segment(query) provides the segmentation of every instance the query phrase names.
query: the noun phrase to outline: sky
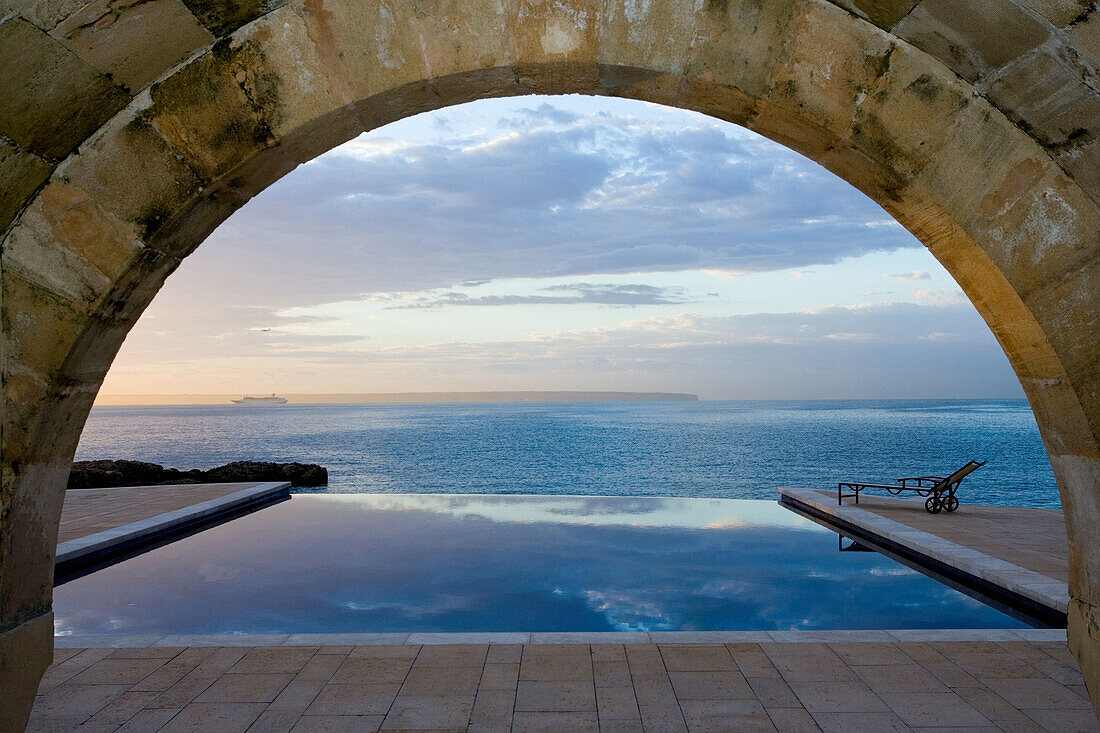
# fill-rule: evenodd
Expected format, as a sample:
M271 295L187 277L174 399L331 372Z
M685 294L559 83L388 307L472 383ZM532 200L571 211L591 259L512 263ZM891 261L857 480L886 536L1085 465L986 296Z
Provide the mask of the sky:
M925 248L875 203L818 165L750 131L703 115L632 100L562 96L484 100L415 116L371 131L301 166L264 191L222 224L172 276L131 332L104 383L101 395L313 393L494 390L610 390L692 392L705 399L969 398L1023 396L997 341L957 285Z

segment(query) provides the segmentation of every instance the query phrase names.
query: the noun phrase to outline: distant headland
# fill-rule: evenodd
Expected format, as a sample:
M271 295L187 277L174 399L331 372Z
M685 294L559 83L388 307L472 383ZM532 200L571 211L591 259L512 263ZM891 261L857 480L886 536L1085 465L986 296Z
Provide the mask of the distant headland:
M465 392L418 392L303 394L279 393L292 404L389 404L412 403L511 403L534 402L642 402L665 401L699 401L698 395L685 393L596 391L469 391ZM162 394L140 395L101 395L96 398L96 405L140 405L229 404L241 395L219 394L194 394L172 395Z

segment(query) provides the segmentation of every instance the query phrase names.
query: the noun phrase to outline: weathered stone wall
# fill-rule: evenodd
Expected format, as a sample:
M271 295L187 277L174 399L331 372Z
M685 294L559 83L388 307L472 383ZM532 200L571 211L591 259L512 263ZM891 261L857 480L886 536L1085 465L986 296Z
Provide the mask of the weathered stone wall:
M699 111L745 125L818 161L868 194L917 235L954 275L1002 344L1032 403L1062 492L1071 542L1071 640L1095 696L1100 688L1100 338L1100 100L1096 88L1100 51L1100 10L1082 0L606 0L498 0L494 2L345 0L278 2L0 0L0 371L4 386L0 430L0 649L40 649L32 664L0 664L4 724L17 728L50 639L48 630L53 553L65 476L88 409L123 338L166 277L231 212L288 170L363 131L415 113L478 98L531 93L578 93L632 97Z

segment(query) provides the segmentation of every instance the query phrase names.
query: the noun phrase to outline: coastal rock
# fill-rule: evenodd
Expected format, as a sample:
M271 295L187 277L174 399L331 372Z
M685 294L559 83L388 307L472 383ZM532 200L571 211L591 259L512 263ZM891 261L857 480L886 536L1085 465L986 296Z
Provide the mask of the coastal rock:
M327 485L327 469L315 464L239 461L207 470L192 469L185 471L152 463L124 460L74 461L69 478L67 489L104 488L123 486L158 485L208 483L230 483L256 481L286 481L295 486L310 487Z

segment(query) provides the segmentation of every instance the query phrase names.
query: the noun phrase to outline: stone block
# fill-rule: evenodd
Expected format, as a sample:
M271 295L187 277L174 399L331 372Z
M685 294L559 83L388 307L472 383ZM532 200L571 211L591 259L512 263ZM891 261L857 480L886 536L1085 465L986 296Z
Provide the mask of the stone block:
M84 323L85 314L82 309L75 308L69 299L58 295L5 270L3 279L4 331L8 359L21 361L42 376L55 374L63 362L76 335Z
M263 50L255 41L234 42L228 39L220 41L209 51L150 88L150 104L140 113L182 156L188 165L206 181L215 179L260 150L275 143L271 115L278 110L279 80L264 73Z
M141 248L136 231L104 211L87 192L76 187L55 181L47 185L24 213L19 223L9 234L4 246L4 273L16 272L40 286L69 299L82 310L100 297L126 268L129 261Z
M213 41L213 35L197 21L181 0L148 0L136 3L132 0L95 0L61 22L52 30L51 35L96 69L108 75L117 83L134 91L139 90L168 69L187 58L197 49Z
M1082 70L1045 52L1039 52L1022 59L989 83L986 93L989 99L1039 142L1056 153L1060 148L1086 142L1100 136L1100 96L1085 83Z
M904 177L912 176L937 157L941 147L955 135L961 122L974 120L962 113L976 99L972 90L947 69L910 46L898 44L893 47L882 75L857 103L851 133L853 143Z
M600 36L601 4L600 0L569 0L553 3L524 0L521 4L515 29L515 41L518 59L527 64L553 63L594 64L598 59L598 48Z
M1042 327L1065 369L1068 378L1075 390L1095 435L1100 433L1100 342L1095 334L1100 333L1100 257L1095 256L1087 264L1073 268L1024 299ZM1100 228L1094 228L1092 238L1100 237Z
M14 733L24 730L34 701L38 681L51 663L53 640L53 613L47 613L13 628L0 632L0 708L5 712L0 718L0 733Z
M881 30L869 24L852 22L850 15L837 7L823 3L808 4L792 28L786 44L786 58L772 70L769 101L789 109L806 119L841 136L846 136L853 123L857 104L879 85L881 76L888 70L893 50L891 42Z
M1090 199L1056 166L1044 162L1041 166L1021 164L997 192L987 195L982 202L982 210L987 216L972 227L976 236L1001 271L1025 300L1029 294L1072 273L1084 264L1100 255L1100 215Z
M690 42L694 35L696 12L693 3L658 2L654 3L608 3L600 20L599 62L603 65L637 66L638 59L645 59L649 70L681 75L690 56Z
M56 24L86 4L87 0L0 0L0 17L5 17L9 15L18 15L40 28L47 31L51 30Z
M1022 6L1028 9L1037 15L1045 19L1057 28L1065 27L1088 12L1093 0L1015 0Z
M912 10L918 4L919 0L832 0L838 5L873 23L884 30L889 30Z
M4 183L0 188L0 234L4 231L29 198L47 179L53 167L51 164L32 154L21 150L10 141L0 138L0 178Z
M707 79L755 97L765 97L771 87L769 72L784 56L786 43L792 32L793 25L800 19L809 3L805 0L790 0L764 3L752 0L707 0L697 9L689 60L684 69L687 75Z
M59 43L28 22L16 18L0 23L0 47L5 50L0 56L0 133L7 136L22 148L47 159L57 160L70 152L126 103L128 96L104 76Z
M513 34L523 3L519 0L501 0L497 2L472 5L462 0L433 0L419 4L419 11L408 17L408 33L418 39L422 61L426 78L437 78L472 70L514 66L517 59L516 41Z
M1077 55L1090 66L1093 72L1100 72L1100 10L1094 6L1091 12L1085 13L1084 8L1069 30L1070 41ZM1084 0L1080 4L1085 5Z
M1042 44L1051 36L1049 27L1010 0L982 0L978 2L959 2L955 0L924 0L894 27L895 34L938 59L968 81L975 81Z
M343 86L343 94L349 101L362 100L425 78L419 39L407 31L417 11L412 4L393 4L377 0L359 2L310 5L303 10L303 17L310 37L317 40L316 54L324 66L327 78Z
M1096 138L1087 144L1076 146L1060 151L1054 156L1055 160L1094 203L1100 206L1100 138Z
M217 37L228 34L245 24L285 4L286 0L234 0L230 3L223 0L184 0L185 4L199 21Z

